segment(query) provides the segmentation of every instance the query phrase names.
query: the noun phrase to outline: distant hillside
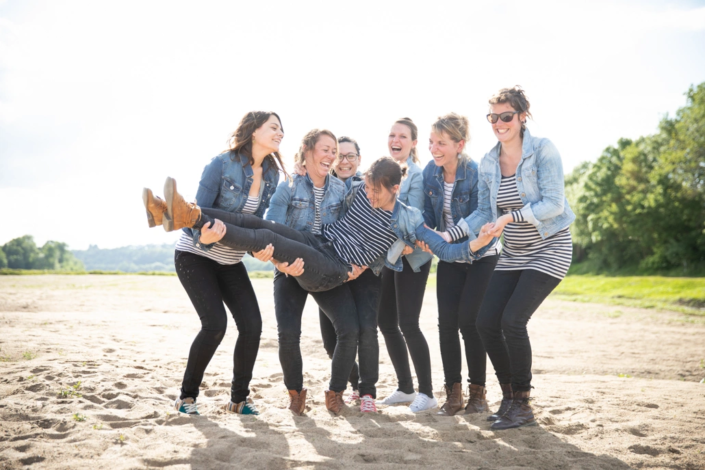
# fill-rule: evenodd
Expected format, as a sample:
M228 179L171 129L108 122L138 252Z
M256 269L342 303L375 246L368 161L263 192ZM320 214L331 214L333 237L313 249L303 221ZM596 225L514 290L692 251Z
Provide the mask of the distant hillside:
M86 250L72 250L74 256L84 264L86 270L119 271L127 272L158 271L174 272L174 244L164 244L162 245L151 245L129 246L111 249L101 249L96 245L92 245ZM243 260L249 271L269 271L274 268L271 263L263 263L247 255Z

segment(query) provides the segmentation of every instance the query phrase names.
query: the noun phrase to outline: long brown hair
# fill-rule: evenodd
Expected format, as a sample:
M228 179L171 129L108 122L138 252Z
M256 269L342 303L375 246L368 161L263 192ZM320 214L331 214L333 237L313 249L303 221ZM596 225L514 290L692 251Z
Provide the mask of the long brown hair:
M404 117L396 120L394 124L401 124L406 126L410 129L411 137L412 141L418 140L418 129L414 122L408 117ZM420 161L418 157L416 147L412 147L410 154L412 156L413 162L418 164Z
M229 139L229 145L228 149L231 153L231 159L234 159L239 152L248 157L250 165L254 165L254 160L252 154L252 139L253 133L268 121L271 116L275 116L279 121L283 133L284 130L281 119L277 113L269 111L251 111L244 115L237 127ZM270 154L265 157L271 160L272 165L277 166L288 177L281 155L278 151Z

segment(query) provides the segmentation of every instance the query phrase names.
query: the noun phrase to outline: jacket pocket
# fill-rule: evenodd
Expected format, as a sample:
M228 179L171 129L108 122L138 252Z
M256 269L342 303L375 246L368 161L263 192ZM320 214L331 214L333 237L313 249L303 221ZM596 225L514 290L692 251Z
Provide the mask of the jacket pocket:
M224 176L218 199L218 208L221 209L231 211L238 207L242 193L242 187L236 182Z

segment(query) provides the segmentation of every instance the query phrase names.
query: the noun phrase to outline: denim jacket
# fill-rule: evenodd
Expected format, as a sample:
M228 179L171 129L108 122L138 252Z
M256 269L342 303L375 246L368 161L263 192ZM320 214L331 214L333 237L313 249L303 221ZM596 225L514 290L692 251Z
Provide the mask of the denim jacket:
M464 218L469 216L478 207L478 164L466 157L461 157L458 162L453 191L451 197L451 213L453 220L456 225ZM430 161L423 171L423 187L425 204L423 214L426 225L433 229L437 229L442 232L447 230L445 217L443 216L444 200L444 183L443 168Z
M308 175L303 176L295 175L291 181L283 181L277 188L271 200L265 219L286 225L297 230L310 232L315 222L315 198L313 188L313 183ZM346 190L345 183L328 174L325 181L324 190L324 196L320 206L321 224L329 224L338 220Z
M424 211L424 197L423 176L422 171L418 165L413 161L413 157L409 156L406 162L408 168L406 177L402 182L400 186L398 200L406 206L414 207L420 211ZM411 267L414 272L419 272L421 266L431 260L432 255L424 251L417 247L414 247L414 251L405 256Z
M527 128L524 132L521 158L516 171L517 189L524 205L521 212L526 221L536 226L540 235L544 239L569 226L576 219L564 194L564 176L560 154L551 141L545 138L533 138ZM480 164L478 209L458 224L472 240L477 237L475 235L485 223L496 220L501 213L497 206L497 198L501 181L499 158L502 143L498 144L484 156Z
M415 247L416 237L416 230L419 226L423 227L423 217L421 213L418 209L402 204L397 198L390 221L392 230L397 235L398 239L388 251L386 256L382 255L376 260L370 264L369 268L378 276L384 266L399 272L403 270L403 265L401 261L401 254L405 246ZM365 183L361 181L354 181L345 197L341 218L351 206L355 196L360 187ZM421 265L429 261L432 255L422 252L426 257L426 261L415 266L407 254L407 259L415 272L418 272Z
M196 196L197 203L200 207L220 209L231 212L241 212L245 205L253 182L253 171L247 156L228 151L213 158L203 171ZM277 186L279 179L279 169L269 156L262 163L262 180L259 193L260 203L254 215L262 217ZM206 245L199 243L200 235L200 230L194 229L183 229L194 238L194 245L207 252L214 244Z

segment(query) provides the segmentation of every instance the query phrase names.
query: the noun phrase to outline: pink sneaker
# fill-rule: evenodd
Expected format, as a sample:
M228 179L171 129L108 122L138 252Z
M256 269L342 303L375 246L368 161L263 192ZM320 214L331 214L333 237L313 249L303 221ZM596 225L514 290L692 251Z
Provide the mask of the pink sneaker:
M349 405L355 402L356 403L360 401L360 395L358 390L353 390L349 396L345 399L345 403Z
M377 412L377 410L374 398L373 399L371 395L367 394L361 397L360 411L364 413L369 412Z

